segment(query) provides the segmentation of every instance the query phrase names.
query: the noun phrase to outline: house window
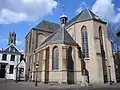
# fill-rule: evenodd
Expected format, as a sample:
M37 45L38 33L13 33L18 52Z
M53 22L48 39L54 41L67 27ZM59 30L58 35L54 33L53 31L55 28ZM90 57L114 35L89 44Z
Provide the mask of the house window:
M82 47L83 55L84 58L88 58L89 56L88 41L88 37L87 28L86 26L83 26L81 30L82 43Z
M15 52L15 49L12 45L10 48L10 52Z
M15 55L11 55L11 57L10 61L15 61Z
M3 54L2 56L2 60L7 60L7 54Z
M10 65L9 72L9 74L13 74L14 66L15 65Z
M21 54L20 59L20 63L23 59L24 61L24 54Z
M59 51L57 46L56 45L53 49L52 54L52 70L60 69L59 68Z

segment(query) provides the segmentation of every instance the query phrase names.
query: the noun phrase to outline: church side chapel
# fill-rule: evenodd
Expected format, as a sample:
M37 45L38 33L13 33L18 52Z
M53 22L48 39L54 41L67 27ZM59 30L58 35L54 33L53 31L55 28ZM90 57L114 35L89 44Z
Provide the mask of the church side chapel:
M27 80L30 81L34 81L36 80L42 83L49 83L53 82L61 84L79 84L84 82L91 83L108 83L112 78L112 81L116 82L115 71L114 62L112 54L111 44L107 37L107 23L105 22L96 15L91 11L89 9L85 9L80 13L74 17L74 18L67 22L68 18L65 14L62 14L60 18L61 24L58 24L44 20L38 24L35 28L32 28L30 32L27 35L25 39L26 39L25 46L26 50L25 51L27 62L26 72ZM109 66L110 68L110 74L109 71Z

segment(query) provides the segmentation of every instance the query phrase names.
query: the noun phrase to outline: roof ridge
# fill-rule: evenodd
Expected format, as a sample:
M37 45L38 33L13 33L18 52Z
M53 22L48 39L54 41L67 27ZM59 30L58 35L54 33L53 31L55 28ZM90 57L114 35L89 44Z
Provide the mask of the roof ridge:
M58 30L55 31L57 32L55 32L48 37L47 38L40 46L44 45L46 42L46 44L53 43L57 43L68 44L72 44L76 45L76 43L69 33L66 31L68 30L64 29L66 28L61 26Z
M51 21L45 20L40 21L42 22L43 21L55 24L59 25L59 24Z
M9 47L13 45L14 47L15 48L16 48L19 53L21 53L19 49L18 50L17 46L12 43L11 44L7 46L4 50L4 51L8 49Z
M78 18L79 15L83 13L83 11L82 11L79 13L70 20L69 20L67 24L68 24L73 20L76 18Z
M60 24L57 24L57 23L45 20L42 20L41 22L37 24L34 28L38 29L38 30L42 29L42 30L54 32L56 30L60 27Z
M46 41L48 39L53 36L56 32L58 32L61 27L58 29L47 37L41 44L40 46L44 44Z
M68 26L77 21L78 19L78 21L91 20L96 20L103 23L107 23L101 19L94 18L96 17L94 16L98 16L89 9L87 8L83 10L73 18L65 25Z
M35 26L35 28L41 24L41 23L45 22L58 25L60 24L50 21L46 20L43 20Z
M90 14L91 18L93 18L89 9L87 8L88 13Z

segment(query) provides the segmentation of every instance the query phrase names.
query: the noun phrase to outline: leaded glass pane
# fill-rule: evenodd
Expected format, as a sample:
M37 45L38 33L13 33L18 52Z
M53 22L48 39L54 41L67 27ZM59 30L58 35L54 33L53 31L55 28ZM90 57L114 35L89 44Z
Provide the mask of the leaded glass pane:
M102 30L100 26L99 29L99 35L100 41L100 45L103 45L103 41L102 34Z
M82 39L82 49L84 57L84 58L88 58L89 56L88 43L88 39L87 28L84 26L83 26L81 31Z
M53 49L52 56L52 68L53 70L58 69L59 69L59 51L57 46L56 45Z

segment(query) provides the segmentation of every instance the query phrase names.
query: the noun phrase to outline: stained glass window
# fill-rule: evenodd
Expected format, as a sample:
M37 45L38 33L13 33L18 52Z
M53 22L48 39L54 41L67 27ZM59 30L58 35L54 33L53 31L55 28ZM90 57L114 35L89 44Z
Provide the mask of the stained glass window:
M100 45L103 46L103 42L102 33L102 29L100 25L99 30L99 35L100 41Z
M83 26L81 30L82 42L82 48L83 56L84 58L88 58L89 56L88 41L88 37L87 28L86 26Z
M52 69L54 70L59 69L59 50L57 46L56 45L53 49L52 54Z

